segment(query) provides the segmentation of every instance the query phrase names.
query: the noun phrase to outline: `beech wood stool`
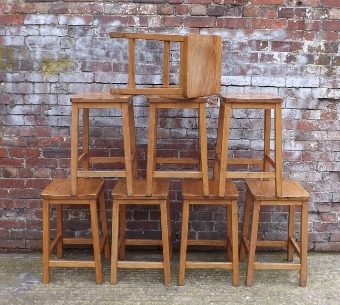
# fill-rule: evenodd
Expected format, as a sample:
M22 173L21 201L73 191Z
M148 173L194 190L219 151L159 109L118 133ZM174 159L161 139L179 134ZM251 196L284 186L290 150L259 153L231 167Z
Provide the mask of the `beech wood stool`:
M183 205L181 237L180 256L179 279L179 285L184 285L185 277L185 270L189 268L213 268L232 269L233 286L239 286L239 269L238 246L238 211L237 202L239 195L234 183L230 180L225 180L225 193L223 197L220 197L218 193L219 182L216 180L209 180L209 187L210 193L208 197L203 194L202 188L198 180L182 180L182 189ZM227 240L200 240L188 239L189 209L190 205L225 205L227 214L226 216L227 224ZM186 259L187 247L192 245L201 246L227 246L228 260L227 262L210 262L188 261Z
M88 93L83 93L71 96L70 100L72 104L71 150L71 191L72 195L77 195L77 177L125 177L128 185L127 193L130 197L133 193L132 186L132 180L138 177L135 128L133 102L131 95L114 95L107 92L92 92ZM124 147L124 156L120 157L95 157L90 155L89 144L89 109L105 109L116 108L121 108L122 128ZM121 163L125 165L125 170L90 170L88 165L92 163ZM78 156L79 124L79 110L83 109L82 144L82 151Z
M170 259L172 259L172 247L171 232L169 194L169 181L165 180L158 180L153 183L152 196L145 196L146 186L146 180L133 180L133 187L134 191L133 196L126 196L126 180L120 179L112 191L113 204L112 217L112 246L111 269L111 284L116 284L117 280L117 268L160 268L164 270L164 279L165 285L170 285L171 281L170 270ZM125 232L125 222L126 224L125 213L126 205L135 205L160 205L161 228L162 240L144 239L126 239ZM155 245L162 246L163 250L163 262L135 261L122 261L125 257L125 245Z
M181 179L186 178L200 179L203 184L204 196L209 196L207 144L206 119L206 107L207 97L192 98L157 96L148 96L149 109L148 140L147 165L147 184L146 193L148 196L152 195L152 184L155 178L177 178ZM158 111L160 109L197 109L198 113L199 158L189 158L169 156L157 156L157 139ZM199 170L161 170L157 168L157 164L199 164Z
M282 197L276 197L275 190L274 181L246 180L247 188L241 243L240 250L240 260L244 259L246 253L248 256L248 260L246 276L246 285L251 287L253 280L253 276L254 270L261 269L295 269L300 270L300 286L305 287L307 282L307 258L308 236L308 201L310 197L308 193L297 181L282 180ZM289 206L288 225L288 236L287 240L277 241L258 241L258 229L260 209L263 206L273 206L271 205ZM287 262L282 263L274 262L255 262L255 254L257 246L268 247L287 247ZM295 239L295 210L297 206L301 206L300 223L300 246ZM248 232L251 208L253 202L251 233L248 240ZM293 256L295 250L299 258L299 263L293 263Z
M224 193L224 180L228 178L232 179L237 178L242 178L247 179L251 178L268 179L274 179L276 196L282 197L282 106L283 98L272 94L246 93L221 93L220 98L220 103L218 123L218 129L216 143L216 149L214 165L214 179L220 179L219 194L222 197ZM232 109L264 109L264 143L263 158L259 159L251 158L229 158L228 153L229 131L230 127L231 113ZM233 165L263 165L263 171L237 171L227 170L228 164ZM274 110L274 157L271 156L271 149L270 145L271 137L271 110Z
M78 179L77 183L78 195L71 195L71 179L56 179L42 191L41 196L43 200L43 283L50 283L50 267L80 267L95 268L96 279L96 283L102 284L101 252L105 252L105 258L110 259L110 254L106 214L104 192L104 179L98 178L91 179ZM92 238L63 238L62 205L88 205L90 209ZM57 252L57 258L63 258L63 245L70 245L73 244L92 244L94 253L94 261L56 260L51 259L51 255L56 248ZM56 237L50 242L50 205L56 205ZM98 200L101 219L102 229L102 239L99 238L99 231L97 209L97 204Z

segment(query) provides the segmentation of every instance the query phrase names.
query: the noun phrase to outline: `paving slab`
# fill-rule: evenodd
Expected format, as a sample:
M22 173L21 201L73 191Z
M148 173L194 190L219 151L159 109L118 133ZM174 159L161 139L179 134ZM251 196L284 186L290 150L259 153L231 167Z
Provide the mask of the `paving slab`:
M42 254L38 252L31 253L0 253L0 305L35 304L92 304L139 304L143 305L164 304L257 304L265 305L282 304L301 304L336 305L340 304L340 253L309 252L308 257L308 277L307 288L299 287L299 272L295 270L256 270L252 287L245 286L245 274L246 262L240 262L240 287L232 287L231 270L201 269L187 270L185 286L178 286L178 269L179 265L178 252L174 253L174 257L171 263L172 282L171 286L164 286L162 269L119 269L118 274L118 282L115 286L110 284L110 261L103 258L103 285L96 284L94 270L89 268L51 268L51 280L49 284L42 284ZM225 253L221 251L189 252L192 259L213 260L225 259ZM126 259L161 259L161 252L147 251L129 251ZM258 259L272 261L285 260L286 256L283 252L259 253ZM90 259L91 252L71 252L65 251L65 258Z

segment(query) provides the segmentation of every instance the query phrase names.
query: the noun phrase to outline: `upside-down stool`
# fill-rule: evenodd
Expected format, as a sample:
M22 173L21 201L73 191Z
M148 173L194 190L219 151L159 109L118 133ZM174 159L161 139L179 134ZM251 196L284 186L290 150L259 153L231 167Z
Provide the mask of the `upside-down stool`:
M184 285L185 277L185 270L189 268L209 268L232 269L232 281L234 286L238 286L239 284L238 240L238 211L237 202L239 195L234 183L230 180L225 180L225 193L223 197L219 197L218 190L219 184L217 180L209 180L209 196L204 196L202 188L198 180L182 180L182 186L183 208L180 254L179 285ZM189 209L190 205L225 205L227 214L226 216L227 224L227 236L226 240L200 240L188 239ZM186 259L187 247L192 245L199 246L227 246L228 261L224 262L209 262L187 261Z
M130 197L133 193L132 186L132 180L138 177L135 128L133 103L132 96L128 95L113 95L108 92L92 92L88 93L83 93L71 96L70 100L72 104L71 150L71 191L72 195L77 195L77 178L82 177L113 177L126 178L127 184L127 193ZM89 119L89 109L107 109L116 108L121 109L122 131L124 146L124 156L110 156L106 157L96 156L91 156L89 145L89 132L90 128ZM122 170L97 170L88 168L90 164L99 164L101 163L122 163L126 167ZM80 109L83 109L82 144L82 151L78 155L79 125L79 117Z
M252 286L254 270L263 269L295 269L300 271L300 286L305 287L307 282L307 257L308 235L308 201L310 197L307 191L296 181L282 180L282 197L275 196L275 181L246 180L247 188L240 252L240 260L244 259L246 253L248 256L248 260L246 276L246 286ZM278 206L289 206L288 223L288 236L287 240L274 241L272 240L262 241L258 240L258 230L260 211L261 207L266 206ZM267 247L287 247L287 262L255 262L256 246ZM295 212L296 207L301 207L300 220L300 244L296 243L295 236L296 217ZM250 236L248 240L248 232L252 202L253 204ZM296 252L299 258L299 262L292 262L294 252Z
M117 268L159 268L164 270L164 281L165 285L170 285L171 281L170 270L170 260L172 256L171 229L170 216L169 191L169 180L158 180L153 183L152 196L146 196L146 181L141 179L133 181L133 186L134 192L132 196L127 196L126 191L126 181L122 179L117 182L112 192L113 203L112 216L112 245L111 268L111 284L116 284L117 280ZM160 209L161 225L161 232L162 236L161 240L147 239L127 239L125 235L125 213L126 205L137 205L159 205ZM138 261L124 261L125 257L125 245L153 245L162 246L163 250L163 262Z
M220 103L216 144L214 167L214 179L220 179L219 193L220 197L224 195L224 180L228 178L233 179L237 178L250 179L254 178L267 180L274 179L276 185L274 185L276 196L282 197L282 106L283 98L272 94L246 93L220 93ZM236 158L228 157L229 133L232 109L264 109L264 141L263 158L259 159L246 157ZM262 165L264 171L234 171L226 169L228 165ZM271 138L271 110L274 110L274 130L273 134L274 140L274 150L272 152L270 146ZM270 153L274 152L274 158Z
M77 179L77 195L71 195L71 179L56 179L43 190L41 194L43 201L43 283L50 283L50 267L78 267L95 268L96 283L102 284L101 252L105 251L105 258L110 259L110 254L104 193L104 180L100 178L94 178L90 179ZM63 233L62 205L88 205L90 210L92 238L64 238ZM82 244L92 244L94 253L94 260L89 261L61 260L55 260L51 259L51 255L56 248L57 252L57 259L63 258L63 245L71 245L73 244L77 245ZM56 206L56 235L51 244L50 235L51 226L50 223L50 209L52 204ZM99 238L99 233L97 207L99 201L99 205L102 228L102 239Z

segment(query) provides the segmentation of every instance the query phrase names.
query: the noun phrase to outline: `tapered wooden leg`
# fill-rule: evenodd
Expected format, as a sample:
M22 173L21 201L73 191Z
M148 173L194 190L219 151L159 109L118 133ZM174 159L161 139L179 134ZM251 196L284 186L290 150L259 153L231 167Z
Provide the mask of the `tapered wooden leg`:
M183 201L182 216L181 236L180 253L180 257L179 278L179 284L180 286L184 285L185 279L186 259L187 246L188 232L189 212L189 203L188 199Z
M240 247L240 261L242 261L245 259L245 255L248 253L247 248L248 247L247 242L248 238L248 234L250 219L250 213L252 201L252 196L249 190L247 190L244 210L243 221L241 238Z
M57 256L59 259L63 258L63 223L62 206L61 204L57 204L56 207L56 212L57 214L56 218L57 236L58 240L57 245Z
M220 166L219 171L220 169L219 176L219 196L222 197L225 195L225 185L227 166L228 154L229 134L229 130L231 111L231 104L227 104L225 107L223 122L224 122L222 137L221 142L222 140L221 149Z
M255 256L257 240L258 226L259 217L260 209L260 201L255 201L254 204L252 222L251 232L250 236L249 247L248 259L246 275L246 286L251 286L252 284L254 272L254 268Z
M91 224L92 234L93 243L94 257L95 265L96 281L97 285L102 283L102 278L101 257L100 249L99 232L98 219L97 208L97 204L96 200L91 200L90 203Z
M222 148L222 138L224 122L223 120L224 118L224 107L225 109L224 103L221 103L219 109L218 126L217 131L216 144L215 151L214 164L213 175L213 179L216 180L220 179L219 175L220 171L221 150Z
M125 204L121 204L119 207L119 220L116 221L119 221L119 235L118 243L119 259L124 260L125 258L125 254L126 234L126 206Z
M147 183L146 189L146 193L147 197L152 195L153 174L155 170L156 160L156 152L157 130L157 116L158 118L157 111L158 111L154 103L150 103L149 106L149 110L148 139L147 162L147 175L146 179Z
M226 229L227 235L227 242L228 240L227 249L227 257L228 261L232 261L233 260L232 237L233 230L232 221L232 208L231 204L227 204L226 207L226 219L227 231Z
M290 205L289 207L288 226L288 236L287 255L287 261L292 262L293 260L294 250L291 240L295 239L295 207L294 205Z
M171 221L171 217L170 202L168 198L166 203L167 207L167 214L168 232L169 250L170 260L172 260L173 256L172 238Z
M206 119L206 106L204 103L200 103L199 108L198 116L199 124L199 138L200 152L200 156L201 164L200 169L202 172L203 192L204 196L208 196L209 194L209 183L208 178L209 180L208 167L207 145Z
M103 238L105 244L104 245L104 254L106 259L110 259L110 254L111 256L109 242L108 230L106 213L105 200L105 198L104 191L102 191L99 196L99 203L101 219L101 223Z
M169 231L167 211L167 204L166 200L161 203L160 207L161 211L161 224L162 234L163 254L164 274L164 279L165 285L169 285L171 284L170 265L169 244L169 235L168 231Z
M233 285L235 286L239 286L239 268L238 247L238 210L237 201L233 200L231 204L231 209L229 209L231 214L231 227L232 235L231 233L232 239L232 261Z
M138 170L137 157L136 138L135 125L134 116L134 112L133 103L132 103L128 106L129 122L129 127L130 125L129 131L130 131L129 135L131 151L132 159L132 166L133 178L137 179L138 177Z
M117 271L118 251L118 226L119 218L118 220L119 214L119 205L116 199L114 202L113 200L112 215L112 244L111 249L112 253L111 256L111 284L116 284L117 282Z
M122 121L124 137L123 136L124 142L124 147L125 165L126 175L127 195L132 197L133 193L133 170L132 161L133 155L132 157L131 141L129 137L131 133L129 121L129 114L128 107L125 103L122 107Z
M308 240L308 201L302 203L301 210L301 219L300 240L300 261L301 265L300 276L300 286L302 287L306 287L307 281L307 262Z
M48 200L43 200L43 280L42 280L44 284L46 284L50 282L50 269L49 265L50 251L50 208Z

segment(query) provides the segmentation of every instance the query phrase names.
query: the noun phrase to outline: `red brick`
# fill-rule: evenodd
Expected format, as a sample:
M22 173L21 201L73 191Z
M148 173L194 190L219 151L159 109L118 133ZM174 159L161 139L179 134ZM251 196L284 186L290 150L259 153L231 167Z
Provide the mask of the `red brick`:
M323 0L323 6L328 7L340 7L340 2L337 0Z
M183 26L190 27L204 28L205 27L214 27L216 24L216 18L212 17L183 17L183 22L182 20Z
M285 20L280 19L280 20L259 19L253 19L252 22L252 27L255 29L286 29L287 27L287 21Z
M326 31L338 31L340 26L340 21L335 20L329 21L330 20L326 20L321 24L323 24L322 29Z
M2 15L0 19L0 25L19 25L23 24L24 19L24 15Z

